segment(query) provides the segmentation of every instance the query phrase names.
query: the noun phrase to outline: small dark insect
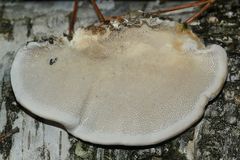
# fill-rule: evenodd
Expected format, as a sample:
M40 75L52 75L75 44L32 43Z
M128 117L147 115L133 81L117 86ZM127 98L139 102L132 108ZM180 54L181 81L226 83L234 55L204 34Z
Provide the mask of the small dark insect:
M59 59L57 57L55 58L51 58L49 61L49 65L53 65L55 63L57 63L55 62Z
M52 37L50 37L48 41L49 41L50 44L54 44L54 38Z

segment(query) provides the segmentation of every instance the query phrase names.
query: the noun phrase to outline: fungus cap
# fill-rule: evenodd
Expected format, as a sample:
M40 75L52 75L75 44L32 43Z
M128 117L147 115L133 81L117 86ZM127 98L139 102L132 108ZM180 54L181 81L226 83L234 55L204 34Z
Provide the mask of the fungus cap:
M195 122L200 119L203 114L206 104L218 94L225 80L227 72L227 58L224 49L217 45L205 47L195 35L188 31L180 32L176 23L161 21L161 25L154 27L143 25L139 27L122 27L120 31L106 29L104 33L94 33L90 30L81 29L77 31L72 41L63 43L57 42L53 45L46 42L37 43L33 42L19 50L12 65L11 74L12 86L17 100L20 104L41 117L62 123L70 133L86 141L101 144L136 145L148 145L161 142L180 133L189 127ZM170 28L165 25L170 24Z

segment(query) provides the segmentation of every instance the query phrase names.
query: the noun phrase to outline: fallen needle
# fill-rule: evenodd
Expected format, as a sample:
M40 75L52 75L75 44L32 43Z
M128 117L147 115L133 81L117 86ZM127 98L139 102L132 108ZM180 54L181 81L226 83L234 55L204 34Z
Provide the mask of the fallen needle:
M1 142L7 138L18 132L19 132L19 128L17 127L16 127L7 133L0 134L0 142Z

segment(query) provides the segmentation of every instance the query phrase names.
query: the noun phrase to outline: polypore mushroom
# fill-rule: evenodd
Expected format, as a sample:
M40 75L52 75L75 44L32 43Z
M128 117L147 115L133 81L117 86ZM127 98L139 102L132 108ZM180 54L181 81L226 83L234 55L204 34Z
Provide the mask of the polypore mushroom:
M38 43L30 43L18 52L12 65L11 76L12 85L17 101L32 112L44 118L56 121L63 124L70 133L84 140L95 143L102 144L141 145L147 145L161 142L180 133L189 127L203 115L206 104L218 94L225 80L227 72L227 58L224 49L216 45L205 47L201 41L190 31L181 31L178 24L168 21L158 20L156 26L151 26L152 21L139 27L127 27L121 26L120 30L106 28L90 29L81 29L77 31L72 41L61 44L57 42L53 45L46 42Z

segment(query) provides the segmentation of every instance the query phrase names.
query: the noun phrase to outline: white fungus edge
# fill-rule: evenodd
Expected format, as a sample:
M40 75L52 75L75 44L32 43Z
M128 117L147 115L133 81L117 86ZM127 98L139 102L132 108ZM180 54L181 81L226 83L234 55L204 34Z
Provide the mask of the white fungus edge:
M16 77L20 77L18 71L17 66L21 64L23 56L33 48L40 48L48 45L46 43L42 44L31 42L26 46L19 50L12 65L11 72L11 81L13 90L17 100L21 105L33 113L43 118L58 122L64 126L68 131L70 133L77 137L81 138L82 140L94 143L108 145L116 145L137 146L150 145L162 142L177 135L181 133L191 126L196 122L204 115L205 107L209 101L216 97L221 90L227 76L227 56L225 50L220 46L216 45L212 45L207 47L209 52L211 52L218 63L214 81L210 87L204 92L199 96L201 97L198 101L193 108L195 108L192 112L188 114L185 118L179 121L167 128L161 131L155 132L150 134L138 135L111 134L108 134L96 132L91 133L87 132L81 128L79 115L67 114L66 113L41 104L36 103L30 96L23 92L23 88L17 84L20 80ZM157 23L162 23L162 20Z

